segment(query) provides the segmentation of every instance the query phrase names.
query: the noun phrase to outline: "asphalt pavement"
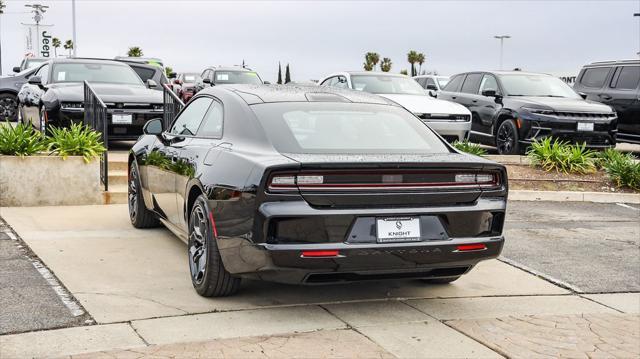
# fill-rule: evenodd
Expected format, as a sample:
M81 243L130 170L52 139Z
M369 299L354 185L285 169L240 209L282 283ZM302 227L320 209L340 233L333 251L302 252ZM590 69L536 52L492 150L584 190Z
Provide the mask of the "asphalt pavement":
M0 218L0 334L14 333L81 325L91 318L70 296L53 275L29 249Z
M509 202L505 233L506 241L502 256L517 266L523 267L551 280L565 284L580 293L606 293L640 291L640 205L630 205L568 202L516 202Z

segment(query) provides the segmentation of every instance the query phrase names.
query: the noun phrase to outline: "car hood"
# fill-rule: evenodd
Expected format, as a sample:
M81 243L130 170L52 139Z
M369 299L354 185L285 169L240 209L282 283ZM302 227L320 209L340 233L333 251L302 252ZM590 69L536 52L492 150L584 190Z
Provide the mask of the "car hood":
M149 89L141 85L103 84L93 83L91 86L103 102L108 103L120 102L143 103L154 103L158 104L163 103L163 95L161 91ZM59 101L72 102L84 102L84 83L62 83L60 84L52 84L48 86L48 90L54 92Z
M413 113L444 114L463 114L470 115L469 109L457 103L433 98L427 95L390 94L377 94L380 96L384 97L397 103Z
M566 112L584 112L607 113L613 112L610 106L601 103L580 99L552 97L511 97L517 102L521 103L521 106L535 108Z

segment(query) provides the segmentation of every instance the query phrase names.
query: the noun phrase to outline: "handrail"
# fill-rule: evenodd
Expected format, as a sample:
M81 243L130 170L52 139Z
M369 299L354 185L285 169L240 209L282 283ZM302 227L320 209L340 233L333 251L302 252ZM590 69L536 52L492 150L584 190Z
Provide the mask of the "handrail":
M101 133L101 139L105 147L108 149L108 121L107 114L108 110L106 105L100 98L90 84L85 79L84 84L84 124L88 126L95 131ZM100 157L100 178L101 182L104 186L104 191L108 191L108 151L104 151Z
M169 127L179 112L183 109L185 105L182 101L174 92L169 86L168 84L163 84L163 130L169 130Z

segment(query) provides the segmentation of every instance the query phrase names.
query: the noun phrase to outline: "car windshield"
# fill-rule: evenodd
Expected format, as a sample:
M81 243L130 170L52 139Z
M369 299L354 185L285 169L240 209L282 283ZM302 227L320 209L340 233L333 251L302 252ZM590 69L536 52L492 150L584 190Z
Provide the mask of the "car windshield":
M499 75L507 96L521 96L550 97L580 98L578 94L569 86L561 80L552 76L546 75L508 74L510 75Z
M129 84L134 85L143 85L140 78L129 66L123 65L92 63L61 63L53 65L52 82L56 83L67 82L81 82L85 81L99 83Z
M279 152L286 153L361 154L404 154L449 153L448 149L434 133L416 117L404 109L395 106L383 105L319 102L297 102L293 103L271 103L251 105L266 132L268 137Z
M413 79L407 77L382 75L351 75L352 88L356 90L377 94L403 94L424 95L424 89Z
M260 78L257 73L249 71L216 71L214 78L214 84L218 85L227 84L262 84L262 80Z
M184 82L190 83L194 83L199 77L199 75L197 74L184 74Z
M440 88L443 88L449 81L449 77L438 77L436 78Z
M25 69L28 69L36 67L45 62L49 60L50 59L27 59L25 63Z

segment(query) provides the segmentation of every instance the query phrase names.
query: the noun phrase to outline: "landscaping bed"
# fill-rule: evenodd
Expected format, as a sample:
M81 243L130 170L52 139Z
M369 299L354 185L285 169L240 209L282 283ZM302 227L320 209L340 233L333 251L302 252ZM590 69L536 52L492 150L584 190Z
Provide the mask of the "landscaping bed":
M621 193L639 193L626 187L617 188L609 179L606 173L601 170L587 174L570 174L558 172L546 172L542 169L526 165L506 165L509 179L509 190L562 191L598 192Z

